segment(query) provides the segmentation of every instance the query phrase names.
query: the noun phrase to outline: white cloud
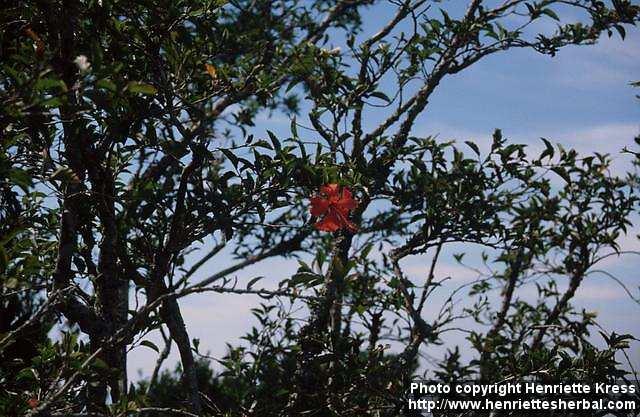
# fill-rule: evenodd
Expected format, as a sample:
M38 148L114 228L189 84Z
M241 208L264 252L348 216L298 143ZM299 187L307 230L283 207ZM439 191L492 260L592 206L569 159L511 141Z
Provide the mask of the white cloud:
M624 291L624 290L612 281L608 281L605 285L604 283L593 284L587 282L580 286L577 291L575 297L576 300L591 301L608 301L619 300L629 296Z
M227 353L227 343L234 345L241 344L241 338L251 327L255 320L250 310L259 305L260 298L250 295L238 295L207 293L188 297L180 300L181 310L191 341L195 338L200 339L199 352L207 353L216 358L220 358ZM139 371L143 378L149 378L156 363L158 355L149 348L142 346L133 350L129 357L129 377L135 380L139 379ZM165 363L163 369L173 369L179 361L178 351L174 343L170 354ZM164 342L158 332L151 334L146 338L156 344L161 350L164 346ZM216 364L212 363L213 368L217 368Z
M588 89L614 84L628 83L638 78L640 50L640 32L634 28L628 28L627 38L623 41L616 32L612 37L603 36L596 45L589 47L575 47L567 49L557 56L559 65L553 66L553 77L562 84L573 88Z
M598 152L616 154L620 152L622 148L633 144L633 138L640 133L640 124L628 123L610 123L612 124L599 125L583 128L568 129L555 135L550 132L550 137L554 138L559 142L575 148L579 151L586 153Z
M544 145L540 138L544 137L554 144L559 144L568 149L573 148L585 156L596 152L610 155L613 160L612 167L612 174L624 174L631 166L632 157L620 153L624 147L635 148L634 139L640 132L640 123L610 123L590 126L568 126L562 129L556 129L542 128L536 131L527 132L508 130L503 130L503 136L507 138L509 143L520 143L527 144L527 151L532 157L544 150ZM482 155L486 155L489 151L492 143L492 131L476 131L438 123L429 123L421 127L416 134L420 136L437 135L441 141L454 140L463 147L463 142L469 140L475 142L480 149Z
M452 283L466 283L471 281L476 278L478 274L472 270L456 264L445 262L439 262L436 266L434 272L435 279L439 281L443 279L448 278L447 282ZM403 267L403 270L409 278L413 279L415 282L420 283L424 282L428 275L431 262L431 258L426 256L419 259L415 260Z

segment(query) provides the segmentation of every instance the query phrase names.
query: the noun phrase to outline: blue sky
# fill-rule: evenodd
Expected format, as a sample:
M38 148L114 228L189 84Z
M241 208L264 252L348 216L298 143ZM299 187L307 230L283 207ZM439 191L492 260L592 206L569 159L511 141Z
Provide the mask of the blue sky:
M640 90L632 88L629 83L640 79L640 30L628 30L627 40L622 42L617 35L612 39L605 37L595 46L566 48L553 58L525 50L515 50L489 57L462 73L445 79L430 101L429 107L419 118L413 133L417 135L439 135L441 139L475 140L482 148L488 146L491 134L495 128L501 128L505 137L537 147L541 136L585 152L606 152L616 156L616 168L621 170L629 166L629 159L618 154L621 147L633 143L633 136L640 133L640 102L635 96ZM260 302L253 296L205 294L184 298L180 302L190 336L201 340L200 350L219 357L226 352L226 343L240 343L239 337L255 323L249 310ZM606 278L594 276L588 278L577 294L574 304L599 313L600 321L606 329L640 335L640 306L629 299L622 289ZM270 260L239 273L240 280L263 274L276 282L296 270L295 261ZM610 260L604 269L615 273L638 295L640 256ZM145 347L138 347L130 355L129 374L137 379L139 369L144 376L149 376L156 359L156 353ZM283 135L289 134L289 120L283 115L262 114L258 119L254 133L262 137L267 129ZM453 282L464 282L472 277L448 256L438 272L443 275L451 275ZM410 275L419 276L423 271L425 260L417 258L406 264ZM640 251L640 243L632 235L622 239L623 249ZM636 366L640 363L640 346L635 343L629 353ZM215 267L207 265L202 272L202 277L224 268L218 261ZM166 365L173 367L178 360L175 345ZM380 16L365 14L365 21L375 22ZM454 335L449 343L461 342L463 337ZM297 119L306 123L306 116L302 113ZM230 262L230 258L222 256L222 263ZM436 350L428 353L438 356L442 351ZM366 25L365 34L374 28ZM158 343L157 335L149 337ZM370 126L379 120L371 119Z

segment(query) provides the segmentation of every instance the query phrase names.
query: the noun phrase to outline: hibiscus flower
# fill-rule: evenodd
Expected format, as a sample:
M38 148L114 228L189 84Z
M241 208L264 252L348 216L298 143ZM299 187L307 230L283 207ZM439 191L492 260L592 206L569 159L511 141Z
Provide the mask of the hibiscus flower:
M337 184L326 184L320 188L320 193L311 198L311 206L310 211L313 216L322 218L315 225L316 229L323 231L332 232L345 228L353 231L357 230L357 226L348 219L349 212L357 207L358 203L353 197L351 191L346 187L341 187Z
M34 397L33 398L29 398L27 401L28 406L32 409L34 409L38 407L39 403L38 399Z

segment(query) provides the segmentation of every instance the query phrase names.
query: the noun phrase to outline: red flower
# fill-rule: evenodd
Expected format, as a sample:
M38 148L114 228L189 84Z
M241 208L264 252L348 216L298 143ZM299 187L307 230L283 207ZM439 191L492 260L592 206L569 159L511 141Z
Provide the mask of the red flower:
M356 208L358 204L347 187L341 187L337 184L328 184L320 187L320 194L311 198L311 208L310 210L312 215L318 217L324 216L320 221L315 224L316 229L323 231L332 232L345 228L353 231L357 230L357 226L347 219L350 211Z
M38 399L34 397L30 398L27 401L28 406L32 409L35 409L37 406L38 408L39 403Z

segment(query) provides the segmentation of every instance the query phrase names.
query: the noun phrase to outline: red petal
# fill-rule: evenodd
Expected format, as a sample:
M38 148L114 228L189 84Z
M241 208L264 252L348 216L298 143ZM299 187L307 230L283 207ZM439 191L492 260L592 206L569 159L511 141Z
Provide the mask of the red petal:
M342 228L346 228L354 232L358 230L357 226L347 218L344 214L339 211L336 211L336 214L339 220L341 229Z
M329 232L333 232L341 228L341 223L339 218L335 214L331 212L320 221L315 224L316 229Z
M345 187L342 191L342 195L339 201L335 203L336 208L344 215L347 215L349 210L352 210L356 208L358 204L356 200L354 200L351 193L349 189Z
M338 194L339 189L339 185L334 183L330 184L326 184L320 188L320 192L324 194L330 199L337 196Z
M310 211L313 216L320 216L324 214L328 210L329 206L329 202L327 199L320 197L312 197L310 200L311 206Z

